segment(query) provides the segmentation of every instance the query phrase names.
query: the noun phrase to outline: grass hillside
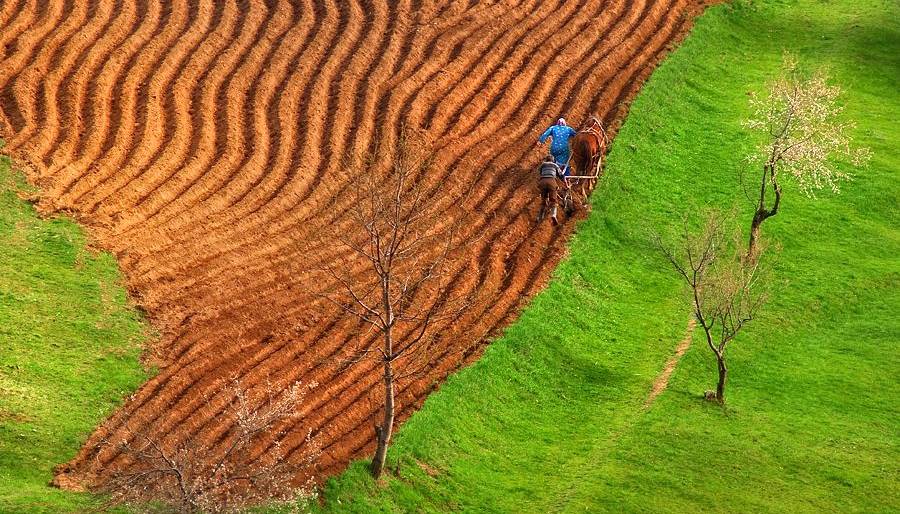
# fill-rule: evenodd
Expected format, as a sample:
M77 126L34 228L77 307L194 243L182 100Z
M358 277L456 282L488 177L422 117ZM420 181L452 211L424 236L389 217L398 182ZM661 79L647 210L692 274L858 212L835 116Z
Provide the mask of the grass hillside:
M453 376L400 431L390 456L400 475L375 485L361 461L327 484L322 510L341 512L417 512L426 511L515 512L638 511L661 512L900 512L900 286L900 182L900 128L900 6L894 0L765 1L739 1L710 8L686 41L653 76L637 100L609 158L607 173L593 199L593 211L572 241L570 257L557 269L553 282L475 365ZM710 352L697 338L673 374L669 387L648 410L642 407L651 384L686 331L689 309L678 280L647 245L645 234L677 221L690 205L739 206L742 223L748 225L753 208L743 195L738 172L751 141L739 123L749 115L748 97L778 71L784 49L793 52L807 68L824 66L845 90L846 115L859 123L854 138L874 151L874 161L837 195L824 193L810 200L788 185L781 213L764 224L763 233L783 247L774 265L778 280L771 303L732 346L727 409L700 400L703 390L714 388L715 368Z
M63 218L43 220L15 193L26 188L19 175L12 172L8 158L0 156L0 513L82 511L97 503L97 499L86 494L68 493L48 486L54 466L71 459L94 427L128 394L146 379L138 360L141 342L147 338L146 329L139 314L128 306L114 256L87 250L83 233L73 221Z
M900 321L900 232L897 211L900 200L900 128L900 7L895 0L741 1L711 8L682 47L653 75L617 139L590 218L582 223L552 283L475 365L452 377L399 432L389 466L400 473L380 485L372 482L362 461L326 485L321 510L340 512L407 512L461 510L472 512L669 511L900 512ZM147 328L127 303L113 256L87 250L81 230L65 217L42 220L15 194L26 187L5 159L0 159L0 512L82 512L98 504L95 497L47 488L54 466L71 458L90 431L145 377L137 358ZM695 342L676 368L668 388L648 410L643 405L651 384L685 333L689 312L679 282L647 245L645 233L677 221L689 205L739 206L747 224L752 210L742 196L738 175L741 158L751 143L739 122L748 115L747 92L757 90L778 69L783 49L793 51L807 67L826 66L846 91L847 115L858 121L857 141L874 149L874 161L838 194L806 199L789 185L781 213L764 224L764 233L784 247L776 261L777 292L761 318L740 335L731 352L727 409L704 403L699 396L714 385L714 363L707 349Z

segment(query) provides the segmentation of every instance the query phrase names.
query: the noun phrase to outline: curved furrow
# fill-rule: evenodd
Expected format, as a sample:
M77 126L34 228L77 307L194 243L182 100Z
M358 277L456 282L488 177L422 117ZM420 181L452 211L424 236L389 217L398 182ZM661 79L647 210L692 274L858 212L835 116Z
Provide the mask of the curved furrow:
M161 29L141 51L133 67L141 77L137 89L137 117L133 126L123 127L126 131L124 135L132 142L133 148L126 163L119 169L112 170L93 162L85 174L67 182L58 194L72 204L80 204L86 195L92 195L102 190L98 183L102 182L104 177L111 174L117 178L131 175L138 162L144 162L160 150L163 137L171 120L167 117L164 104L165 89L174 76L173 70L166 64L177 63L183 56L183 48L177 44L191 25L190 8L187 0L177 0L166 4L167 9L161 13ZM97 224L108 225L108 220L94 220Z
M254 233L259 234L260 239L269 237L273 228L278 228L280 233L286 227L290 230L304 223L304 219L295 219L294 214L298 212L296 208L300 203L314 201L307 198L308 194L315 193L311 189L309 183L317 183L317 177L303 181L308 185L294 184L303 191L292 191L279 202L268 205L265 213L261 212L256 216L247 218L236 223L228 223L228 227L218 231L221 235L221 239L217 240L214 245L205 245L202 249L182 247L185 251L194 254L198 251L208 251L208 249L227 248L224 244L225 240L230 239L240 246L235 246L230 250L237 255L244 255L246 247L251 247L257 245L258 239L249 240L245 237L241 239L235 239L232 234L244 235L248 233ZM316 158L307 154L300 157L301 164L311 161L315 162ZM274 218L277 227L273 225L267 228L265 232L258 231L259 227L263 226ZM431 62L428 67L433 73L437 68L438 64ZM315 152L316 143L306 144L310 151ZM308 116L304 124L308 125L316 120ZM299 211L301 216L310 217L308 210ZM390 149L390 143L387 139L386 144ZM291 217L282 216L287 212ZM280 205L288 201L288 206ZM219 250L220 257L223 252ZM326 198L323 203L327 202Z
M243 250L247 247L252 247L254 242L252 241L246 241L246 237L245 240L241 243L244 248L238 248L233 250L233 252L239 255L244 255L247 253ZM289 229L293 227L295 219L286 219L279 222L280 225L286 225L287 223L291 223ZM239 227L235 227L234 231L245 233L249 230L244 225ZM268 233L260 233L260 237L265 236L267 239L271 234L271 228L266 231ZM300 198L293 201L293 205L295 205L304 199ZM223 246L221 242L217 242L215 248ZM288 212L293 211L293 208L289 208ZM282 228L279 233L283 232ZM280 213L285 211L278 211ZM193 248L191 252L195 251ZM252 231L252 226L250 230Z
M188 5L182 34L159 66L166 71L155 74L149 88L149 99L153 101L157 100L157 95L164 95L165 99L160 110L168 134L173 121L177 123L176 107L172 98L172 83L180 76L189 57L209 29L212 11L209 3L193 2ZM98 102L96 117L106 121L96 129L96 135L87 137L90 143L86 145L76 166L80 163L87 167L91 163L98 163L89 183L94 184L110 173L117 173L120 163L112 162L100 157L109 152L119 135L115 133L116 120L131 110L117 102ZM127 51L117 51L116 67L109 67L107 74L101 74L91 87L99 98L114 97L114 91L121 92L124 84L119 78L125 62L132 61ZM96 207L96 201L92 201L89 195L96 190L85 181L84 185L70 191L71 203L84 205L85 212L92 213ZM171 139L164 139L161 143L161 148L171 148Z
M91 50L97 46L107 44L113 36L108 34L108 30L118 17L113 15L117 6L101 2L93 5L87 14L87 23L83 24L67 46L65 55L61 56L59 66L59 73L52 77L53 80L44 84L44 98L53 101L53 105L46 104L45 110L48 114L48 126L44 129L39 146L29 150L30 159L39 160L41 167L45 169L47 175L55 178L50 186L54 187L65 179L60 173L62 166L69 164L58 165L52 161L52 156L60 151L60 144L67 141L65 131L70 137L80 129L72 124L79 124L83 121L76 111L80 107L73 95L73 90L81 82L90 78L92 67L97 63L91 60ZM105 47L99 54L94 53L95 59L107 56ZM55 190L45 197L56 197Z
M200 165L214 158L215 123L214 116L217 82L224 71L220 58L227 49L230 41L240 28L242 19L236 0L213 2L212 29L185 64L167 94L191 100L175 102L178 112L174 115L175 127L172 137L181 144L190 144L187 154L193 157L189 165ZM91 209L97 209L103 199L113 196L148 169L159 156L160 148L140 144L142 137L134 137L131 130L120 130L116 137L115 152L111 155L110 167L117 169L116 173L93 177L96 181L91 190ZM152 72L151 66L159 56L151 52L141 54L136 61L125 87L127 103L122 110L126 127L134 126L133 134L143 134L146 126L147 112L136 109L148 99L149 91L144 84Z
M275 187L275 191L266 198L266 203L270 200L281 191L282 187L285 185L283 180ZM304 98L308 98L309 90L309 85L304 93ZM291 163L295 163L299 160L297 156L293 156L291 162ZM293 171L285 174L287 176L284 178L289 178L294 175ZM313 62L313 59L308 59L304 62L309 63ZM293 165L296 166L296 164Z
M94 192L102 191L104 180L111 174L121 174L126 161L135 157L132 150L138 142L134 135L143 131L143 119L139 114L139 105L141 100L149 94L144 85L153 69L146 66L147 59L150 55L144 54L143 49L163 28L161 21L158 3L152 2L148 7L147 15L141 16L141 23L131 35L121 51L123 58L123 64L113 80L117 93L117 101L112 104L110 126L111 130L100 150L101 154L97 159L99 172L82 178L79 190L86 192L72 201L83 205L86 212L93 212L98 204L93 199ZM190 31L193 36L203 34L208 41L212 26L221 20L221 12L214 10L210 0L198 2ZM179 80L183 79L184 73L182 69L177 75ZM174 118L177 124L182 120L177 114ZM203 29L196 30L197 25Z
M379 42L386 37L384 28L380 31L376 30L379 24L383 27L386 23L386 7L382 1L372 6L364 1L363 4L354 4L355 12L351 10L351 19L358 19L361 24L361 34L354 34L354 46L343 56L344 60L336 65L336 73L322 82L323 89L328 92L324 113L322 137L317 136L323 150L317 175L328 176L329 181L333 179L340 180L345 173L340 161L345 154L346 142L350 134L353 110L347 109L359 95L359 89L362 77L355 74L343 74L343 70L367 70L375 60Z
M560 80L553 81L543 80L549 74L549 70L556 62L557 49L563 47L577 58L584 58L599 42L578 38L579 32L575 26L573 31L568 32L568 38L542 48L525 62L515 85L506 88L495 98L491 100L491 108L483 109L482 117L472 120L466 132L466 138L449 136L447 145L440 149L444 162L449 166L455 166L456 162L471 149L485 155L487 149L476 144L490 134L500 134L494 138L500 148L506 148L515 142L524 143L521 139L522 135L536 126L541 113L548 108L558 108L559 98L573 87L575 83L574 75L566 75ZM514 130L500 130L499 123L489 121L514 119L525 121ZM467 159L482 158L468 155Z
M228 209L235 203L234 196L241 194L240 189L245 183L242 178L250 178L254 176L260 177L269 171L262 168L262 163L257 162L255 166L246 161L239 164L239 168L232 173L220 184L214 187L210 187L205 191L200 191L197 200L199 212L206 212L218 219L233 219L240 214ZM265 153L257 156L251 156L251 159L262 160L268 160L268 148ZM356 35L347 35L350 41L355 39ZM264 121L264 116L260 112L260 122ZM229 192L238 189L236 193Z
M90 173L99 168L96 160L98 147L105 139L111 129L109 115L111 104L117 100L118 85L117 78L127 60L128 45L141 22L135 6L129 2L126 7L116 9L117 15L114 21L106 30L105 34L116 34L115 38L110 40L110 49L105 52L106 58L96 73L92 71L87 80L85 88L87 99L82 117L86 122L80 136L84 143L78 148L80 157L72 160L67 160L65 164L68 168L76 170L80 173ZM63 199L61 205L77 205L73 202ZM84 176L80 174L76 180Z
M529 14L530 5L517 16L509 11L505 4L489 4L477 13L462 17L456 24L439 28L434 42L428 50L428 56L424 60L430 66L421 67L412 75L400 81L392 93L392 100L401 106L392 111L402 118L411 110L411 106L422 106L426 99L436 97L447 91L449 85L460 80L468 81L472 80L467 73L475 71L480 63L486 59L502 42L516 25ZM556 10L554 5L542 4L538 9L552 13ZM564 16L564 12L558 12L556 16ZM464 47L468 50L463 54L460 50ZM421 126L417 123L409 124L415 127ZM386 123L392 127L390 119ZM504 22L498 23L498 19Z
M514 48L503 60L503 66L499 71L486 78L485 82L467 92L466 100L457 105L441 129L449 125L451 134L466 134L483 122L489 113L496 118L495 109L505 96L501 92L515 88L525 74L525 70L533 64L529 57L535 47L522 45ZM573 27L575 36L562 46L566 55L575 55L574 61L589 69L591 64L583 59L594 59L585 49L605 40L600 36L621 22L619 15L605 13L606 2L592 8L584 7L580 12L584 14L583 20L588 23L579 23ZM544 42L540 38L534 45L540 45ZM570 88L560 87L561 91L570 91ZM571 75L572 70L566 70L565 76ZM626 10L623 6L618 12L623 14ZM561 36L553 34L553 40ZM573 39L579 44L571 45ZM547 74L552 74L546 65ZM515 89L529 90L519 87Z
M111 51L126 34L109 30L122 13L116 11L115 6L108 2L101 2L98 6L98 15L93 16L80 34L80 39L90 42L80 50L72 69L59 85L57 93L60 130L53 132L58 137L48 143L53 150L44 160L44 164L53 177L52 191L49 195L59 203L59 199L73 183L80 178L84 170L76 169L70 164L76 157L86 121L83 116L86 103L90 101L87 97L87 83L96 71L110 56Z
M326 150L318 166L311 164L318 174L329 176L330 180L339 179L339 159L333 157L344 153L344 142L349 134L348 117L336 115L359 94L359 82L353 74L347 77L333 80L326 76L322 76L322 85L330 83L330 88L323 88L323 96L327 90L325 102L325 118L323 126L328 127L329 139L326 144L320 145ZM376 56L372 51L379 40L386 36L384 29L379 30L379 24L386 25L385 9L377 7L370 9L353 4L349 20L360 19L361 23L349 35L347 30L343 31L349 41L353 41L353 46L345 50L334 50L335 59L343 58L348 61L336 63L334 70L359 69L370 66ZM244 208L229 213L230 216L241 218L244 214ZM371 10L375 19L371 21L364 17L364 13ZM315 163L315 157L309 157L308 162ZM237 199L231 201L227 207L234 205ZM303 141L309 141L309 137L304 137ZM327 63L322 72L329 67ZM317 103L314 98L311 103ZM363 26L367 26L363 32Z
M278 148L277 131L271 117L272 107L277 93L287 76L289 63L296 58L297 46L290 44L291 38L287 34L292 25L296 31L297 14L287 0L279 0L273 11L276 22L264 33L263 38L277 43L254 71L238 72L238 77L253 75L243 102L252 101L252 123L245 124L244 140L253 142L252 149L236 167L237 173L232 174L221 189L229 189L233 180L240 179L258 182L268 174L270 168L266 164L272 160L272 148ZM174 217L180 216L194 205L184 201L183 191L187 188L183 187L178 191L167 196L167 201L156 206L146 216L145 229L154 229ZM239 88L248 85L239 83L235 86Z
M562 39L554 36L555 27L563 27L562 31L572 31L579 19L587 18L591 13L583 12L585 2L565 2L562 7L541 3L539 8L530 13L525 22L515 20L511 29L506 25L495 26L502 34L491 46L481 51L477 58L469 60L465 56L474 52L467 52L459 57L455 57L444 73L429 82L429 86L433 91L430 95L425 91L414 99L412 103L405 104L400 113L403 118L410 112L421 114L417 124L427 124L434 133L447 136L446 125L446 112L469 102L468 92L476 90L482 81L493 73L501 63L506 63L509 52L515 49L529 55L539 46L548 47L547 41ZM431 102L435 94L455 98L453 102ZM480 91L482 97L493 97L492 91ZM454 49L454 53L464 45L468 50L468 45L464 43ZM525 6L526 12L532 10L531 6Z
M200 211L205 213L210 223L214 224L217 219L222 220L226 223L232 223L227 214L219 212L221 204L216 205L214 196L229 177L224 177L225 180L210 183L210 173L205 173L196 183L192 184L191 189L186 194L196 198L196 202ZM343 15L339 9L330 0L326 2L329 6L326 10L339 13L339 18L334 29L333 38L328 44L327 50L323 52L326 59L332 57L338 49L353 44L354 38L352 34L349 41L343 39L343 32L350 22L349 17ZM298 134L298 138L302 141L306 141L302 134ZM312 79L307 85L308 88L316 79Z
M542 55L534 58L538 63L542 59L548 59L552 54L552 48L544 49ZM475 138L469 138L468 141L463 143L463 147L480 146L485 146L483 145L478 145L479 140ZM442 161L446 160L447 155L445 151L445 147L439 147L439 152L440 156L439 161L439 166ZM411 101L408 99L405 103L400 112L407 112L411 107ZM570 17L574 15L573 11L559 13ZM451 137L446 137L444 138L452 142L459 142L458 140Z
M360 5L355 0L350 2L349 13L344 9L334 6L341 14L341 19L337 42L332 47L323 63L317 70L315 80L309 83L308 88L303 97L307 107L301 120L298 136L303 143L297 156L300 171L294 178L300 178L304 188L309 189L324 170L333 168L325 168L330 164L322 162L325 152L324 145L327 129L322 121L327 115L332 102L329 86L338 72L338 67L346 62L350 51L358 42L362 34L362 29L360 20L361 10ZM344 39L344 32L349 30L348 39Z
M511 69L515 67L515 55L524 56L545 40L532 37L530 41L526 38L536 26L552 22L548 20L556 10L547 8L544 13L534 11L526 17L524 22L517 20L512 30L505 30L503 36L483 57L478 66L471 67L466 75L467 80L453 83L445 94L461 100L454 102L433 102L424 117L428 122L428 129L434 133L447 134L449 125L453 126L459 122L459 114L464 107L470 104L477 95L484 97L492 97L497 93L486 87L488 79L496 75L499 69ZM519 57L519 63L524 58ZM461 88L464 92L458 93Z
M313 51L304 60L304 73L300 76L306 80L300 102L300 106L305 106L308 113L310 96L315 81L314 70L315 63L328 57L329 53L337 46L341 44L341 36L338 26L346 23L332 0L325 1L326 8L323 22L318 33L314 36ZM198 240L193 232L198 228L194 225L187 231L176 231L168 226L165 232L157 232L155 248L169 244L174 237L180 237L189 236L185 239L181 239L180 249L186 249L184 242ZM215 189L205 185L209 180L204 174L188 194L201 195ZM229 220L219 221L220 225L216 225L216 216L208 216L206 225L216 230L220 226L227 227L235 225ZM298 134L294 137L300 140L305 140L299 132L308 122L298 123ZM188 251L196 253L197 249L193 249ZM232 234L223 234L223 238L228 236ZM219 229L220 233L225 231Z
M0 76L4 76L5 81L14 84L21 75L24 82L32 81L23 87L28 90L34 90L33 96L29 94L27 98L37 104L43 96L43 89L47 74L53 73L57 66L58 56L65 44L70 41L71 37L84 22L87 12L87 4L75 2L70 4L62 3L58 14L66 13L65 22L59 27L50 32L50 27L46 30L43 43L25 62L29 63L27 67L23 67L20 72L6 74L0 70ZM17 146L28 148L28 152L34 156L33 146L29 145L30 139L33 138L39 123L46 123L47 119L51 117L46 114L46 107L33 105L31 110L38 113L31 123L26 122L16 134ZM34 69L32 73L27 72L28 67ZM7 64L8 60L4 59L0 62ZM0 81L0 89L5 85Z
M353 132L348 130L343 143L344 155L358 156L375 147L376 133L375 114L374 110L380 97L385 94L384 86L397 62L407 57L399 50L413 39L409 28L414 11L410 0L403 0L388 3L384 0L376 1L376 19L379 24L374 30L383 34L374 53L375 57L361 73L362 80L358 88L359 93L353 98ZM389 25L393 19L394 27Z
M24 10L23 5L26 0L17 0L13 1L8 1L1 5L0 6L0 34L7 35L8 24L11 18L15 15L21 16L22 11ZM7 55L4 48L4 53L0 54L5 58Z
M371 71L376 62L383 62L389 52L384 51L389 42L395 39L399 31L389 31L388 22L395 17L390 16L391 8L383 1L375 1L371 9L372 17L371 26L364 39L360 39L359 48L366 49L361 58L350 52L356 62L349 64L348 69L360 69L365 66L366 71L362 73L363 78L352 87L347 87L345 77L339 82L341 95L336 104L341 106L355 99L356 105L352 129L345 126L332 131L332 135L343 134L342 140L337 144L337 148L346 148L351 140L358 141L366 139L367 128L364 124L369 120L359 114L361 99L370 95L370 83L377 90L380 86L377 71ZM235 199L231 205L241 204L242 208L236 216L253 215L264 205L277 195L290 173L270 173L265 178L265 182L261 181L252 184L253 189L245 191L245 195ZM276 160L273 166L276 169L283 169L287 166ZM338 109L332 108L328 114L333 117ZM331 151L341 156L342 151Z
M11 57L4 59L0 64L0 91L11 90L17 104L16 109L23 123L17 127L15 136L7 142L13 151L21 144L21 140L40 122L40 115L37 111L35 90L41 77L46 71L46 62L36 62L36 58L47 48L47 34L57 26L63 14L65 3L53 2L45 5L46 10L40 13L36 13L31 25L14 39L8 42L0 41L0 45L6 48L15 49ZM1 99L8 93L0 93Z
M17 40L22 34L32 27L35 20L40 14L37 8L37 0L23 0L19 5L14 21L3 29L0 35L0 45L4 50L4 55L13 55L17 54L19 50ZM1 74L0 80L3 80Z
M270 31L277 33L283 24L273 23L274 19L284 19L273 9L262 7L258 10L251 8L236 47L236 59L220 89L220 95L229 101L217 103L226 107L217 111L217 117L223 120L218 125L218 137L225 142L212 166L203 172L201 176L215 182L214 190L224 186L240 164L254 148L254 140L246 138L248 133L252 134L247 125L252 125L246 101L246 94L252 81L256 79L272 48L273 43ZM185 175L177 160L162 169L155 169L153 178L146 188L133 185L128 189L140 191L133 201L125 200L134 212L133 221L146 223L150 213L191 187L197 177ZM205 212L198 200L193 210L197 215L204 216ZM169 160L167 156L161 154L161 159ZM127 220L125 226L131 225Z
M158 37L141 53L148 57L138 65L153 65L138 93L138 102L141 107L136 125L142 132L132 131L132 137L140 146L134 157L143 160L148 159L152 161L168 150L175 114L168 109L167 100L172 86L189 56L192 46L198 42L203 33L195 28L205 23L206 14L201 14L196 7L196 2L179 0L171 4L173 9L166 19L165 27ZM95 215L96 206L103 201L96 197L106 192L105 188L96 186L110 176L131 176L136 166L130 161L121 170L93 165L89 174L70 186L63 196L73 203L84 204L88 202L92 210L86 211L90 215ZM87 161L90 157L87 153L89 146L85 145L78 159ZM159 40L168 41L158 53L155 44ZM144 168L142 173L138 172L138 179L148 174ZM111 223L100 214L99 222ZM126 205L120 212L126 212L130 206ZM98 146L95 151L101 151Z
M310 69L303 70L303 65L310 66L313 60L306 52L318 34L324 16L315 16L312 0L305 0L299 10L302 14L299 23L302 28L293 34L302 42L294 60L289 67L291 71L285 86L278 88L280 92L278 114L279 124L277 132L282 143L276 150L276 164L273 168L277 171L287 167L291 152L296 145L294 134L296 129L295 119L299 108L297 99L299 90L304 86L311 73ZM146 227L140 226L134 229L120 230L119 235L124 239L136 242L138 246L143 247L146 240L155 246L148 255L164 252L180 239L174 239L174 235L183 235L185 231L179 226L174 227L166 226ZM200 140L195 137L188 155L198 155L201 144L207 150L215 147L215 140ZM190 160L184 174L194 174L196 169L203 169L211 164L201 157ZM146 259L138 260L139 254L129 260L138 264L142 262L154 266ZM200 104L196 91L191 105ZM158 225L162 225L170 220L161 220Z
M42 78L36 94L44 112L45 122L40 131L27 135L23 135L23 145L27 146L32 160L46 165L46 157L52 149L51 142L57 140L61 127L58 122L60 115L58 103L59 88L64 78L70 74L79 55L89 43L78 36L81 35L90 13L87 4L83 2L75 2L75 11L68 14L64 27L54 33L55 48L47 69L47 74Z

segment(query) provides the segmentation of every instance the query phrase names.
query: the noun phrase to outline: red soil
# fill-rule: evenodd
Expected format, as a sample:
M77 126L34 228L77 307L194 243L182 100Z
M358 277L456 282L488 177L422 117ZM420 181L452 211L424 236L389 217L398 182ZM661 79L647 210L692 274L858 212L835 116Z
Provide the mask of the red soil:
M117 254L135 302L145 310L163 337L148 353L161 371L98 428L64 472L68 483L96 483L110 467L127 465L127 458L99 441L148 430L173 445L186 438L215 443L231 423L223 413L222 380L239 376L244 383L318 382L303 408L306 416L281 441L298 459L309 428L324 448L318 473L331 474L372 449L373 415L379 404L370 393L379 377L374 362L344 368L333 356L354 337L353 324L313 296L324 284L309 271L312 263L341 262L346 256L331 248L310 251L307 244L322 233L351 229L335 222L349 201L340 156L381 145L392 152L402 123L420 129L437 143L438 162L428 184L450 181L456 189L477 178L467 235L477 238L456 270L456 290L477 294L481 300L448 330L425 378L400 384L401 419L407 418L448 374L477 358L490 338L509 323L546 281L574 227L534 223L537 206L533 166L540 156L533 146L539 130L562 114L576 122L596 112L614 132L637 89L659 60L686 31L703 0L506 0L475 2L470 0L171 0L7 0L0 7L0 132L10 153L43 190L38 206L43 212L67 211L87 226L98 245Z

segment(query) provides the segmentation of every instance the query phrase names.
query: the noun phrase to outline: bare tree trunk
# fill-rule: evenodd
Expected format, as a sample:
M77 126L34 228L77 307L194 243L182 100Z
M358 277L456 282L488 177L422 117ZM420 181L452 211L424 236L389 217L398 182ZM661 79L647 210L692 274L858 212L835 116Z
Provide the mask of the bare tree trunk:
M781 189L776 179L774 165L768 165L764 166L761 180L760 193L757 209L752 220L748 245L746 256L748 262L755 262L756 256L758 250L757 245L759 239L761 228L761 224L767 219L777 214L780 205L781 195ZM770 209L766 209L766 197L767 187L770 182L775 195L774 203Z
M382 277L382 301L385 319L383 358L384 366L383 372L384 390L384 407L382 424L376 427L376 450L372 463L371 471L374 478L378 479L383 472L387 451L391 438L395 414L394 398L393 353L393 334L394 312L390 297L390 275Z
M384 362L384 408L382 424L376 427L376 451L372 462L371 469L374 478L378 479L382 473L385 465L387 449L391 439L395 415L393 373L391 360L386 358Z
M719 377L716 390L716 398L717 402L724 404L725 399L724 394L728 371L724 360L724 356L717 355L717 361Z
M750 235L747 254L748 258L752 257L753 253L755 252L761 229L761 224L767 217L768 212L764 208L760 208L755 213L751 224Z

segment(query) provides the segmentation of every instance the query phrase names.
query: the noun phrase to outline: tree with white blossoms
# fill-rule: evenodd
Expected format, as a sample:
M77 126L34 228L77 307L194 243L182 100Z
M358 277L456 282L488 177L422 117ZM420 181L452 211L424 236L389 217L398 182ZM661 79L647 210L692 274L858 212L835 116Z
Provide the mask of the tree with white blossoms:
M747 128L763 135L763 141L747 159L751 165L761 167L759 194L751 227L747 258L755 259L761 224L767 219L777 214L782 196L782 177L794 180L802 193L809 197L815 197L816 191L826 188L837 194L841 182L851 180L851 176L833 163L832 158L841 158L858 167L866 165L872 155L868 148L852 148L850 133L855 126L852 122L838 120L843 107L837 102L842 92L840 87L828 84L828 76L821 70L807 77L800 72L796 59L789 54L785 54L782 72L768 87L768 94L762 98L754 96L749 100L754 114L742 124Z

